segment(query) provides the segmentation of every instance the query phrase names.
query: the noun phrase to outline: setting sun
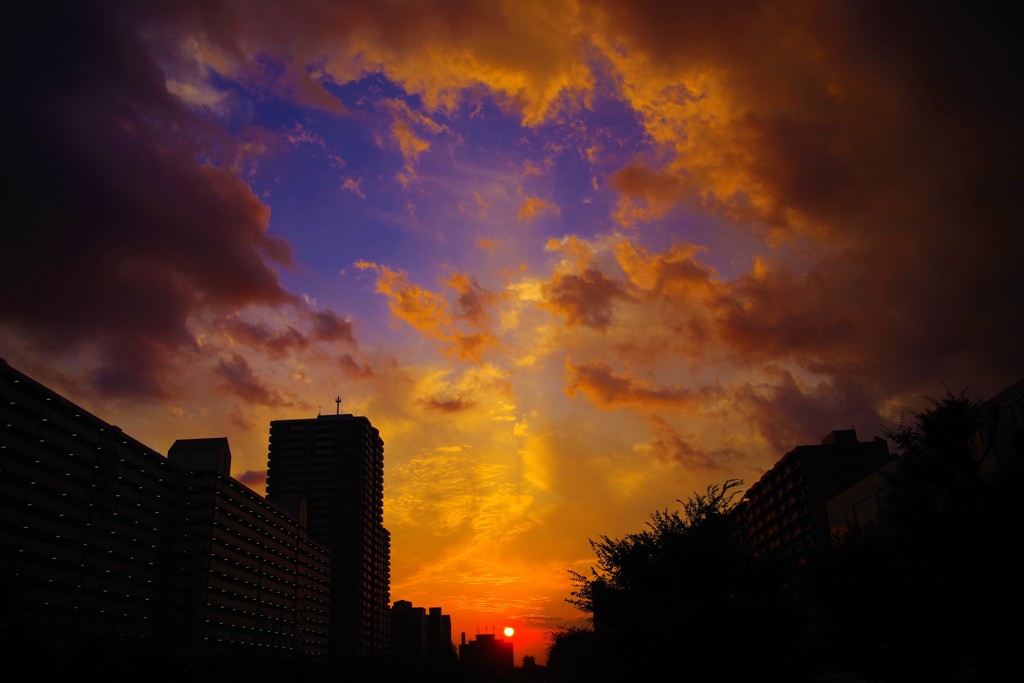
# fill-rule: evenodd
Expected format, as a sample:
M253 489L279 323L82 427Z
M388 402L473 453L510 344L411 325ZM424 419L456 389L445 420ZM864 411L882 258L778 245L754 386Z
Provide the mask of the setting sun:
M515 632L514 628L510 627L505 627L504 630L504 635L507 637L511 637L513 636Z

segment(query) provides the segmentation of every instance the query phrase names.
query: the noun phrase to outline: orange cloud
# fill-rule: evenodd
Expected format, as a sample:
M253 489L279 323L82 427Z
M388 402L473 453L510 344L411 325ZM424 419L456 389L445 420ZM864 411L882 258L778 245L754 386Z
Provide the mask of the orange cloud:
M517 219L524 222L531 222L545 215L557 216L560 211L557 205L552 202L533 196L524 196L520 203Z
M595 268L589 268L580 273L557 274L541 288L544 295L543 306L565 317L571 326L580 325L597 330L607 329L612 323L615 302L629 297L619 284Z
M443 283L455 292L454 311L445 296L410 283L405 272L365 263L359 268L378 269L377 292L390 297L389 308L394 315L425 335L449 343L448 353L465 360L478 360L488 349L496 347L498 341L488 330L493 310L505 297L484 288L471 276L457 273L452 275Z
M653 254L627 240L621 240L614 248L617 263L626 274L632 287L645 292L668 296L680 293L690 296L705 297L718 290L717 273L709 266L698 259L699 254L706 252L705 248L682 242L673 243L663 254Z
M777 453L785 453L796 444L817 443L832 429L859 428L865 435L874 433L885 421L879 412L880 404L877 389L862 381L837 381L831 380L812 382L799 378L789 371L771 367L765 375L765 382L740 383L734 388L732 400L737 409L764 437Z
M495 250L501 248L502 244L500 240L483 237L478 237L473 244L480 249L485 250Z
M616 374L608 364L603 362L596 362L579 365L566 361L568 376L566 384L566 393L571 396L581 391L602 408L612 408L626 406L634 406L642 408L666 407L683 408L697 408L718 392L714 389L707 387L692 389L661 387L651 382Z
M407 273L382 266L377 279L376 291L390 297L389 307L393 315L417 330L436 335L450 324L452 319L445 299L440 295L413 284L409 282Z
M691 197L694 190L694 183L682 173L659 171L634 163L615 171L610 178L610 186L620 193L615 215L619 223L626 227L634 227L638 222L655 220L664 216L675 206Z
M854 324L849 307L837 308L834 288L837 283L815 273L797 274L787 268L777 268L754 276L747 275L734 282L717 302L716 328L722 340L746 358L782 358L796 353L833 354L842 349L855 334Z
M421 154L429 150L431 146L430 142L420 135L419 131L435 136L445 131L445 127L435 122L422 113L411 109L407 103L401 100L391 100L386 103L392 114L391 134L397 143L400 151L405 161L403 173L399 174L398 178L405 186L416 177L415 167Z
M266 470L248 470L234 476L238 481L255 490L261 490L265 488L267 476Z
M360 187L361 183L361 179L349 177L343 180L342 189L349 191L363 199L367 197Z
M323 86L328 82L344 83L359 77L363 73L385 67L390 78L411 93L419 93L429 110L453 109L466 91L484 85L498 95L506 106L517 108L525 124L534 126L566 108L579 106L593 86L591 70L577 57L587 41L576 2L508 3L473 0L452 5L416 0L399 5L377 4L358 6L313 0L289 9L285 18L274 6L237 8L223 3L214 11L199 15L207 24L182 41L191 47L191 56L205 68L247 82L258 82L300 103L343 112L343 107ZM184 27L167 16L154 17L153 33L160 38L172 27L179 30ZM263 72L260 67L270 57L285 67L282 72Z
M488 349L497 348L498 342L497 338L492 335L484 333L454 333L444 338L451 343L449 351L462 360L479 360Z

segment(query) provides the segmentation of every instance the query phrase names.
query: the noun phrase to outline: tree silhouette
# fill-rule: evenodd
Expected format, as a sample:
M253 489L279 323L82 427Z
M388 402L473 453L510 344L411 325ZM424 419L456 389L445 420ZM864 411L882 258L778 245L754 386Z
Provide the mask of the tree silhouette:
M602 669L603 663L593 630L579 626L566 626L548 634L549 644L547 651L548 659L546 669L547 683L564 683L602 680Z
M682 502L682 510L653 512L645 530L616 539L604 536L590 544L598 560L589 575L570 571L574 588L568 601L591 617L594 631L590 640L577 630L554 635L553 653L566 641L566 652L589 653L604 680L619 680L627 676L653 676L666 670L700 677L713 676L718 680L739 680L767 675L782 666L792 672L793 660L778 641L770 636L786 618L777 572L755 562L737 533L731 511L743 481L730 479ZM744 660L730 658L737 647L744 651ZM556 659L555 672L563 664Z
M982 403L963 392L958 395L949 392L941 399L929 399L931 407L913 414L913 420L887 432L900 457L888 475L881 517L876 524L845 537L821 566L814 580L830 614L832 657L843 668L879 680L984 681L1024 676L1013 629L1008 626L1024 606L1021 587L1024 565L1019 557L1024 537L1021 498L1018 491L1020 454L1015 470L985 471L987 445L979 437L979 428L988 416Z
M813 681L852 680L864 683L916 680L969 682L1024 679L1014 620L1024 606L1024 498L1018 490L1024 468L1024 439L1019 422L1000 426L1003 408L950 392L887 433L899 457L882 471L886 482L878 520L867 527L853 530L800 569L755 560L737 528L732 506L742 482L731 479L683 502L681 511L653 513L644 530L618 538L603 536L590 543L597 561L588 574L572 572L571 604L590 616L592 628L567 628L553 634L548 658L551 683L680 677L726 681Z

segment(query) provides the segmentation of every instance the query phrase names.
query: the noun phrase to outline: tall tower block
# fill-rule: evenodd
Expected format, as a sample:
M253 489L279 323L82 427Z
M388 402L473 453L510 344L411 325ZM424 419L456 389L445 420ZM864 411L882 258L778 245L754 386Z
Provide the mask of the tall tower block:
M332 657L354 657L386 654L390 644L390 534L383 525L383 440L366 417L342 414L322 415L315 418L271 421L266 499L286 509L304 499L308 532L312 538L327 546L331 553L331 619L329 648Z

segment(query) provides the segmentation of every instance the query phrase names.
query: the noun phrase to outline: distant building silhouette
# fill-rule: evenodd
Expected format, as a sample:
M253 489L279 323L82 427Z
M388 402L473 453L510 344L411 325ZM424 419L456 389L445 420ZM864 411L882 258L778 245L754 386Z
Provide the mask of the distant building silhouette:
M391 612L391 653L397 660L403 660L416 665L424 665L427 660L427 634L426 609L422 607L414 607L410 601L399 600L394 603Z
M443 614L441 607L430 607L426 618L427 624L427 655L429 662L444 663L450 658L454 658L455 651L451 635L451 619L449 615Z
M459 659L462 670L472 677L491 676L499 677L514 671L515 665L513 643L497 637L494 633L477 634L475 640L466 642L466 633L462 633L459 649Z
M310 535L331 550L330 655L343 657L384 655L390 647L390 534L383 525L383 440L366 417L338 414L319 416L315 418L272 421L270 428L267 497L271 502L289 505L301 498L305 500Z
M814 552L827 548L831 543L831 529L827 503L836 495L893 460L886 441L880 438L867 442L858 442L855 429L831 431L819 445L804 445L796 447L785 455L749 489L734 510L738 525L756 556L785 562L793 566L803 566Z
M542 665L538 665L534 656L527 655L522 658L522 663L521 667L515 669L514 681L526 681L536 683L541 683L549 678L546 667ZM593 677L587 680L594 680Z
M226 438L175 441L167 458L23 374L0 360L0 580L5 594L0 607L6 632L38 636L40 644L99 636L111 649L166 648L177 655L214 654L224 648L308 655L326 655L329 600L329 555L325 547L310 540L301 523L229 476L230 452Z
M423 608L413 606L410 601L397 600L391 608L391 654L398 661L420 667L431 665L434 669L452 664L455 657L455 651L451 636L451 620L449 615L443 614L440 607Z

